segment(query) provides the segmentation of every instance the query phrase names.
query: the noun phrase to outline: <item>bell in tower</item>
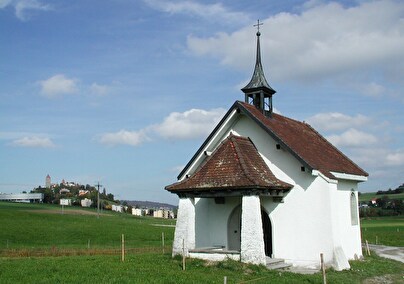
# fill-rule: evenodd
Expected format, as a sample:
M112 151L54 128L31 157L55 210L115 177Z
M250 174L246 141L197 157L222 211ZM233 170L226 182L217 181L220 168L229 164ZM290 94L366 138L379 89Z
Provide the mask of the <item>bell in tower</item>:
M245 94L245 102L253 105L257 108L262 111L263 114L267 116L271 116L273 108L272 103L272 96L277 92L271 88L266 79L263 70L261 61L260 46L260 34L259 28L262 24L258 19L258 23L256 25L258 30L256 34L257 36L257 45L256 62L254 72L252 77L249 83L245 87L241 89Z

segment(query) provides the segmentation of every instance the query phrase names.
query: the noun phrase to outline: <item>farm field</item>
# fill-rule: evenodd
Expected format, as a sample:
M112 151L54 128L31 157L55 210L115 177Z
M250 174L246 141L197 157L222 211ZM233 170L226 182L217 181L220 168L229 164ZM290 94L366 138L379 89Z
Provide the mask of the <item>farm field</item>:
M126 214L104 212L98 220L94 210L89 209L65 208L63 216L59 207L39 204L17 204L0 202L0 283L206 283L222 283L225 275L229 283L303 283L322 283L322 274L302 275L284 271L270 271L261 266L247 265L233 261L210 263L198 260L187 259L185 272L182 269L182 258L171 258L170 249L173 237L175 221L141 217L136 217ZM380 279L392 283L399 283L403 278L404 264L373 256L364 259L364 261L351 261L352 270L340 272L327 271L327 283L360 283L366 279L380 283ZM121 234L125 234L127 253L123 263L120 256ZM163 232L165 236L165 250L163 253L161 238ZM391 223L402 222L394 219Z
M390 246L395 246L404 247L404 216L395 216L393 217L384 217L362 218L361 223L362 241L368 240L369 243L374 244L378 244Z
M64 208L63 215L60 206L40 204L24 204L0 202L0 222L2 230L0 230L0 249L39 249L43 248L76 249L100 248L104 249L121 247L121 234L125 235L127 247L155 247L161 246L162 233L165 233L166 244L171 244L173 237L175 220L170 220L147 218L137 218L128 214L122 214L109 211L101 213L99 220L94 209L82 209L75 207Z

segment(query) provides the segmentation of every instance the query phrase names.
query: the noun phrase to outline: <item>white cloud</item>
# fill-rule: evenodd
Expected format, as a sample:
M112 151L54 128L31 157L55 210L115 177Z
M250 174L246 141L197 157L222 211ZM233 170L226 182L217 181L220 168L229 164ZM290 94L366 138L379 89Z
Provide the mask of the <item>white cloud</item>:
M404 166L404 149L400 149L393 152L388 153L386 156L386 163L387 165L396 166Z
M173 167L168 170L169 172L178 174L179 173L184 169L185 165L181 165Z
M32 11L48 11L52 9L51 5L47 4L45 4L42 2L38 0L0 0L0 9L5 8L10 5L14 7L15 9L15 13L16 17L22 21L27 21L32 13Z
M41 94L45 96L45 97L52 98L56 97L60 95L69 94L73 94L78 92L77 85L77 80L75 79L68 78L64 75L62 74L58 74L53 76L46 80L40 81L39 83L41 86Z
M0 0L0 8L4 8L8 6L10 4L11 4L12 1L10 0Z
M205 137L210 133L223 116L225 112L225 110L221 108L213 109L208 111L199 109L192 109L182 113L174 112L168 115L161 124L152 126L153 131L160 136L167 139L191 139Z
M99 138L100 143L105 144L110 146L119 145L124 145L137 146L149 140L150 140L145 131L143 130L138 131L134 131L120 130L120 131L113 133L106 133L102 135L101 134L100 140Z
M204 138L209 134L221 119L225 113L225 109L220 108L210 110L192 109L182 113L178 112L171 113L164 119L162 123L151 125L137 131L131 131L123 130L113 133L104 133L99 139L100 143L113 146L114 145L123 145L138 146L146 142L151 141L153 136L157 136L171 140L182 140Z
M360 114L353 116L346 115L341 113L332 112L330 113L320 113L313 116L307 119L307 122L311 125L316 129L321 131L322 130L328 131L331 130L342 130L354 127L360 127L365 125L371 122L370 118Z
M364 84L360 86L359 86L358 90L359 88L360 93L366 96L373 97L381 97L386 94L387 90L385 87L379 84L374 82L369 82L371 83Z
M25 147L44 148L53 148L56 146L55 145L50 138L34 136L28 137L27 136L22 138L14 140L11 144L11 145L21 147Z
M373 172L388 172L395 168L402 171L402 168L398 167L404 165L404 149L390 149L378 146L376 148L374 145L372 146L357 148L353 151L351 156L353 160L363 166L372 170L371 173L373 176Z
M180 14L195 15L207 19L214 21L226 22L231 23L245 23L249 21L249 17L245 14L240 12L233 12L228 9L220 3L208 4L203 4L193 1L178 1L152 0L144 0L144 2L153 8L167 13L175 14L182 13Z
M277 80L320 80L336 75L346 76L357 75L358 69L362 73L383 72L387 73L396 70L403 70L400 66L404 65L404 25L402 18L404 11L404 1L364 1L353 7L344 7L340 4L333 2L311 6L300 13L294 14L286 12L280 13L263 20L264 25L262 29L261 43L264 65L270 67L270 77ZM253 61L254 51L252 26L235 32L231 34L219 33L210 38L188 37L188 47L194 54L213 56L221 59L223 64L231 65L246 70L251 70L251 65Z
M92 83L92 85L90 87L90 92L95 95L104 96L108 94L109 92L110 91L108 86L104 85L100 85L96 83Z
M351 128L339 135L330 135L326 137L327 140L331 142L334 146L339 147L361 147L374 144L378 142L377 138L373 135L362 131L357 130L353 128Z

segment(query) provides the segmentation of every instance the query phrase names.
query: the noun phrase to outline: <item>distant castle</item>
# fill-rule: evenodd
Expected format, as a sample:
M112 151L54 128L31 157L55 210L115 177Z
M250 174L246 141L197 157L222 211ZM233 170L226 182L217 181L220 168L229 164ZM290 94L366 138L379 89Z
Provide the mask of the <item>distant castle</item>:
M46 177L46 179L45 184L46 188L52 188L57 184L52 184L51 182L51 178L49 174ZM72 182L68 182L63 179L62 178L61 185L68 186L68 187L80 185L78 183Z
M46 176L46 182L45 185L46 183L46 188L51 188L51 178L49 174Z

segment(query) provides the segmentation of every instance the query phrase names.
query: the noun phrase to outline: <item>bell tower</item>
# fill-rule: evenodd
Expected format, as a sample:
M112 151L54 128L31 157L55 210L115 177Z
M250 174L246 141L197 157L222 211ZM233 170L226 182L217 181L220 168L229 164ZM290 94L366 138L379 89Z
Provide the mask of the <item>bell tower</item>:
M273 108L272 103L272 97L276 92L268 83L265 77L261 61L260 42L260 36L261 34L259 30L262 24L258 19L257 25L253 25L257 27L257 44L256 59L255 68L252 77L250 81L245 87L241 89L245 95L245 102L253 105L257 108L262 111L263 114L270 117L272 113Z

